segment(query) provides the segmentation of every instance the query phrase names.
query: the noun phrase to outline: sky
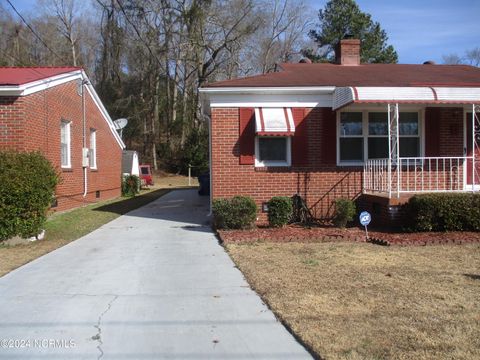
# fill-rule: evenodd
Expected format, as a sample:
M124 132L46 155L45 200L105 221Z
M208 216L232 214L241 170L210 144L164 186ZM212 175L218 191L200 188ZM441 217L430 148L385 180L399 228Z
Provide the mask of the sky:
M399 56L399 63L406 63L419 64L430 59L438 63L443 63L442 56L452 54L463 56L466 50L470 50L476 47L480 47L480 0L356 0L357 3L362 11L371 14L373 20L378 21L389 37L388 43L394 46ZM35 0L11 0L14 5L23 13L31 10ZM324 7L328 0L306 0L315 12ZM6 8L10 8L5 0L0 0ZM77 0L83 2L88 0Z
M412 64L419 64L431 59L437 63L443 63L442 56L452 54L464 56L465 51L480 46L480 0L356 0L357 3L362 11L370 14L373 20L379 22L381 26L386 32L389 38L388 43L394 46L399 56L399 63ZM310 5L318 10L324 7L327 1L323 0L309 0Z

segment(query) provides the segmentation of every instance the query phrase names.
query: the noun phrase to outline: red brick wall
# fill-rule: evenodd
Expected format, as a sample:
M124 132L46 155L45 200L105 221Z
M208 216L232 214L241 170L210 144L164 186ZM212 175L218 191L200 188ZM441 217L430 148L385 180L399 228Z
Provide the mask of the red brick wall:
M4 97L0 97L0 148L2 149L25 150L24 146L25 130L25 111L24 102L22 98L6 96Z
M23 97L15 98L0 97L0 148L10 148L21 151L39 150L47 157L58 170L61 175L62 181L56 191L58 205L54 210L64 210L80 206L97 201L115 197L120 195L121 160L122 151L112 134L110 129L89 94L86 90L86 131L87 147L89 147L90 129L97 129L97 170L87 169L88 185L88 195L83 198L84 182L82 163L83 129L82 97L78 95L76 82L72 81L58 86ZM60 124L63 119L71 122L71 169L62 169L60 161ZM100 198L96 198L96 191L100 191Z
M238 136L239 132L239 110L235 108L212 108L212 190L213 198L231 197L235 195L248 195L253 197L258 205L277 195L291 196L298 193L306 199L315 216L321 218L329 217L332 213L332 201L339 196L355 198L361 193L361 168L357 167L353 168L336 167L334 158L330 152L335 153L335 132L331 135L329 129L335 128L335 120L330 110L322 108L306 109L305 116L308 138L308 153L309 165L298 167L294 165L290 168L257 168L253 165L240 165ZM322 139L330 138L330 147L326 147ZM260 213L260 222L265 221L267 215Z
M326 108L304 109L308 138L308 165L285 168L257 168L253 165L240 165L239 160L240 152L238 139L239 133L239 108L212 108L212 191L213 198L231 197L235 195L248 195L253 197L260 209L261 203L267 201L273 196L291 196L298 193L305 198L315 217L320 218L329 218L333 213L333 201L340 197L355 199L362 193L363 167L336 167L336 122L334 113ZM441 109L439 113L442 124L438 133L441 152L441 156L460 156L463 148L463 113L457 109ZM266 221L266 214L259 213L260 222ZM459 127L458 131L453 127Z

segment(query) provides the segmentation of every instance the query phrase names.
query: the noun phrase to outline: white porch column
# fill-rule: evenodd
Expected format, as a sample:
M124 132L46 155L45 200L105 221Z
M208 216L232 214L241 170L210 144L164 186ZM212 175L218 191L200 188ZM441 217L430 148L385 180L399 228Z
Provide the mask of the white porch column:
M399 148L398 144L399 130L398 122L399 124L399 108L398 103L394 104L387 104L388 116L388 152L389 156L388 161L388 174L389 192L389 196L391 199L392 191L392 166L396 166L397 172L397 197L400 197L400 178L401 164L399 164Z

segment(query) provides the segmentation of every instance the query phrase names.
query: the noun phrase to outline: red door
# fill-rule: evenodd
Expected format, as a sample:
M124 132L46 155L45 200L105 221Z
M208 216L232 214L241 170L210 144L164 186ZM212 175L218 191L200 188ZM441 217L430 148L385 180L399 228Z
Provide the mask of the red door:
M475 141L475 185L480 186L480 123L478 117L480 116L477 112L477 118L475 124L475 132L476 136ZM473 156L472 150L473 146L472 141L472 113L467 113L466 140L466 148L467 152L466 156ZM467 191L468 189L468 185L472 185L473 174L472 167L472 160L468 160L466 169L467 173L466 175Z

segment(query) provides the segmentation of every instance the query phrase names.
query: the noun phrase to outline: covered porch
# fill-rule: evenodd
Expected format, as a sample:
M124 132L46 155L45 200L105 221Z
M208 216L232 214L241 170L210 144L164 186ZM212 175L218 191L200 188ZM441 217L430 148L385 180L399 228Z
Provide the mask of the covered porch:
M363 109L371 109L364 124L365 144L363 168L362 194L374 195L390 199L406 200L415 193L448 192L471 192L480 190L480 88L440 88L426 87L392 88L349 88L336 88L334 99L336 109L345 112L359 111ZM408 120L412 108L418 109L418 120ZM383 117L379 120L378 111L383 111Z

